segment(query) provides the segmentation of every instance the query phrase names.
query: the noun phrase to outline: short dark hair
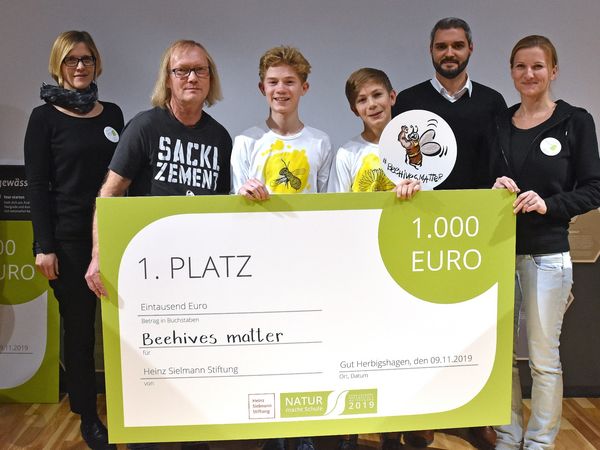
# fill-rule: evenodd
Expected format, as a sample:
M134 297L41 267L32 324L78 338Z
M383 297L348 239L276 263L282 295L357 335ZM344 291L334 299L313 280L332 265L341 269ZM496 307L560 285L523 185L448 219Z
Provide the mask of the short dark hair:
M472 44L472 33L470 27L467 22L462 19L454 17L445 17L447 18L440 19L434 26L431 32L430 37L430 47L432 47L434 41L435 35L438 30L445 30L455 28L459 28L464 30L469 46L473 45Z

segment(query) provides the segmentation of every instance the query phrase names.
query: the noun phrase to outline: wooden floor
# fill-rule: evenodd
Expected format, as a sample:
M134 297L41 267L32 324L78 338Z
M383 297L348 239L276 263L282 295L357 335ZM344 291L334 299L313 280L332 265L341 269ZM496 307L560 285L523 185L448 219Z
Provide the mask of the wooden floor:
M67 399L64 396L59 404L0 404L0 449L51 449L85 450L87 447L80 438L78 417L70 413ZM589 450L600 449L600 399L573 398L563 400L563 418L556 448L558 450ZM461 430L446 430L446 432L437 432L434 443L428 448L435 450L466 450L475 448L463 438L469 437ZM261 446L255 441L211 442L211 450L256 450ZM379 448L379 437L375 435L360 435L361 450L373 450ZM324 437L316 439L318 450L335 450L337 439ZM100 416L105 419L105 411L104 396L99 396ZM163 444L160 449L179 450L178 444ZM525 401L525 412L527 415L529 402ZM126 445L118 445L119 450L124 450ZM410 450L413 448L405 445L403 450Z

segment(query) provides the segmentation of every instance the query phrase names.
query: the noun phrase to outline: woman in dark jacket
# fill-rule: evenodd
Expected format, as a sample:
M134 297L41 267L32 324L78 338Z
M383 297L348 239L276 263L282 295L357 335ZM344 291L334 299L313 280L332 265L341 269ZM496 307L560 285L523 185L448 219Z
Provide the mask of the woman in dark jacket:
M550 86L558 72L556 49L546 37L533 35L521 39L512 50L510 61L512 78L522 102L513 106L497 119L497 137L492 159L493 175L497 178L493 188L505 188L518 194L513 206L517 215L515 313L515 332L518 333L518 313L523 302L526 316L528 346L532 378L531 415L527 429L523 430L520 383L516 366L513 372L513 394L511 424L498 427L497 449L518 449L523 442L523 449L553 449L560 425L563 386L559 347L562 323L572 282L572 267L569 253L568 230L570 219L600 206L600 161L594 122L590 114L561 100L551 100Z
M123 116L119 107L112 103L98 101L95 81L102 71L100 55L90 35L84 31L66 31L57 37L50 53L49 70L58 86L42 84L41 97L46 103L34 109L30 117L24 144L25 167L28 181L34 237L34 250L38 270L48 279L58 301L64 329L64 358L71 411L81 416L81 434L88 446L93 449L117 448L108 444L107 430L97 416L94 355L96 297L87 287L84 276L91 258L92 240L92 221L95 199L118 141L123 125Z

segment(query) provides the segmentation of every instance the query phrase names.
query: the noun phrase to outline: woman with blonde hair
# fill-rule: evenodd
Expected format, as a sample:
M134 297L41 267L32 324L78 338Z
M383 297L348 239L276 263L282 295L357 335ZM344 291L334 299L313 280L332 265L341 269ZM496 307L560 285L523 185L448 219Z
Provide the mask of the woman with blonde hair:
M513 370L513 391L511 424L498 427L496 449L554 449L560 423L563 386L559 348L562 323L572 282L572 266L569 253L568 230L570 219L600 206L600 161L594 122L590 114L561 100L553 101L550 88L558 73L556 48L545 36L531 35L520 40L513 49L510 58L511 76L522 101L505 111L497 120L497 133L492 160L493 175L497 177L494 188L505 188L518 194L513 206L517 219L516 242L515 333L518 333L518 314L522 302L526 316L527 338L532 379L531 414L527 427L523 429L520 382L516 365Z
M71 410L81 417L80 431L86 444L93 449L117 448L108 444L108 432L98 416L96 405L96 376L94 360L96 296L88 289L84 276L91 257L92 241L92 221L95 199L118 141L123 125L123 116L119 107L112 103L98 101L96 78L102 73L102 62L94 41L86 31L66 31L57 37L52 47L48 69L58 86L42 84L41 97L46 103L35 108L30 117L25 137L24 154L34 234L34 250L36 267L48 280L58 301L64 329L64 359Z

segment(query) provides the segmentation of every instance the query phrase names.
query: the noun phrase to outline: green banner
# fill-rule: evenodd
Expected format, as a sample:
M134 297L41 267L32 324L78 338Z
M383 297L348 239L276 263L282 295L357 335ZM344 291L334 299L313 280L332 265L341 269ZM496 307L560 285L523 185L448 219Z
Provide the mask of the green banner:
M0 402L49 403L58 401L59 322L58 306L49 288L47 280L35 270L32 252L32 229L30 221L0 220L0 276L1 284L0 311Z

